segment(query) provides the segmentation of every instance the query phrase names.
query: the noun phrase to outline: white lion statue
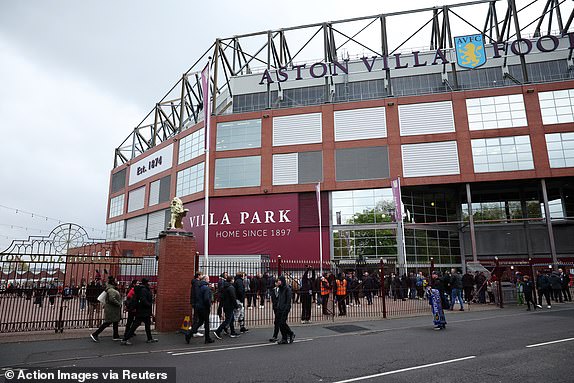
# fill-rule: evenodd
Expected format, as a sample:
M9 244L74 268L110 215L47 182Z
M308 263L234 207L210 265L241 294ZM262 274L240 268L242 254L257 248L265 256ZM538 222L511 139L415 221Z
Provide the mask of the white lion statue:
M168 228L168 229L182 229L183 227L182 219L187 215L188 209L184 209L182 200L175 196L172 201L170 206L171 212L170 222Z

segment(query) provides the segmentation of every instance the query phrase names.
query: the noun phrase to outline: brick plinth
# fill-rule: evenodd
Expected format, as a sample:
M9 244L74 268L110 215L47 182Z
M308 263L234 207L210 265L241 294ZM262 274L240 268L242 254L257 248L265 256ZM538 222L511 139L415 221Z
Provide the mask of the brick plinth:
M191 281L193 277L196 248L196 241L192 234L180 231L167 231L160 234L158 268L158 279L155 329L161 332L177 331L181 326L185 315L191 315L190 298Z

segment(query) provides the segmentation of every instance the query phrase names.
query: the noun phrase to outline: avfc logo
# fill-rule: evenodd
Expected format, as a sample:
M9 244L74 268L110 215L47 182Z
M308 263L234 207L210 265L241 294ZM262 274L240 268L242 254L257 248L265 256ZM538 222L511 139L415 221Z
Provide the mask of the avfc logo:
M484 38L482 34L475 34L466 36L456 37L454 39L458 66L465 68L473 69L481 66L486 63L486 58L484 42Z

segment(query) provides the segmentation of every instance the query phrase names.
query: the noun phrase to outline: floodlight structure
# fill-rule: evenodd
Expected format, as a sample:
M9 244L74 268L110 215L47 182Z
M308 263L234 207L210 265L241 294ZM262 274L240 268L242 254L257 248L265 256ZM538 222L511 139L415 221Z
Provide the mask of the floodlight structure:
M564 36L570 31L574 15L574 5L564 0L530 1L505 0L481 0L456 4L311 24L216 39L213 43L133 130L115 151L114 168L125 163L201 121L203 108L200 71L211 56L211 100L213 113L219 115L231 112L234 98L233 79L258 73L276 73L282 68L291 68L303 62L323 62L329 71L324 78L324 84L330 97L325 102L334 102L333 63L354 57L374 56L388 57L400 53L410 41L428 41L422 50L453 50L455 35L482 34L486 44L499 43L508 51L509 42L553 33ZM454 62L443 63L443 82L450 92L459 90L457 70ZM505 70L505 77L519 84L530 82L525 57L520 55L521 75L520 80ZM387 95L393 95L393 78L388 68L383 75ZM273 108L272 91L272 84L267 83L264 109ZM278 92L278 99L283 100L282 84L276 82L273 86ZM567 59L572 67L572 49Z

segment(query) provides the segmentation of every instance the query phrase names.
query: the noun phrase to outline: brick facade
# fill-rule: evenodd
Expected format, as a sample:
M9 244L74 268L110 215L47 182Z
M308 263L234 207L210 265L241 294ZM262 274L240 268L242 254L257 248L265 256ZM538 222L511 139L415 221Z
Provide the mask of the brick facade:
M196 241L191 234L179 231L169 231L161 233L159 243L158 278L156 305L156 318L155 325L157 330L161 332L175 331L179 329L185 316L191 314L190 298L191 284L195 268Z

